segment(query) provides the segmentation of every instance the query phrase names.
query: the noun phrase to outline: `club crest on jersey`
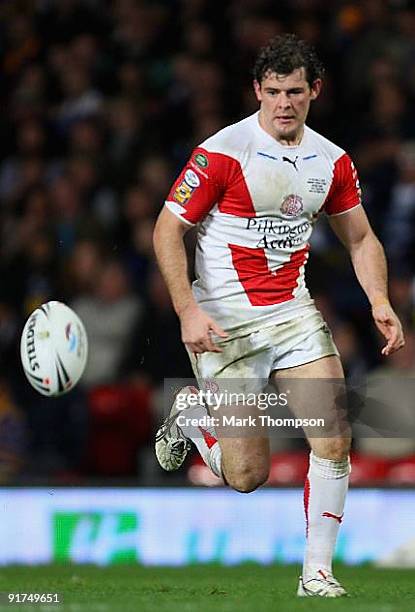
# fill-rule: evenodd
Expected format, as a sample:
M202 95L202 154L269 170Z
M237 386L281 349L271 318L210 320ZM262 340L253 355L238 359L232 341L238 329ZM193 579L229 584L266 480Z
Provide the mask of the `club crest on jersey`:
M303 202L302 198L298 195L294 194L289 194L291 195L286 196L283 201L281 205L280 209L283 214L287 216L293 217L297 216L303 212Z

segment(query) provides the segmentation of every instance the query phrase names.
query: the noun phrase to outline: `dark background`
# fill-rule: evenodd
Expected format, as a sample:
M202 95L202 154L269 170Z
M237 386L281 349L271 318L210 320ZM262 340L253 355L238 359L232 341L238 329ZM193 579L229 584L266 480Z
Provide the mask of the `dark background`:
M412 376L415 372L414 318L415 224L415 3L403 1L246 0L215 2L204 0L116 0L3 1L0 5L0 205L1 227L0 256L0 483L53 482L57 484L100 482L162 483L167 481L152 459L152 435L159 420L160 392L164 377L192 376L180 338L178 323L154 260L151 238L153 224L171 184L193 148L213 132L257 110L250 71L258 48L276 33L295 32L315 45L328 70L323 91L307 123L348 151L359 171L367 214L385 247L389 262L391 298L406 327L406 349L384 361L380 355L381 342L371 322L370 308L352 273L348 257L322 220L313 237L308 279L312 293L332 329L350 381L366 376ZM37 305L55 298L70 304L84 321L90 341L90 361L80 386L59 400L45 399L30 388L22 373L17 349L24 320ZM356 443L355 451L365 467L364 481L384 481L397 465L414 461L414 440L373 441ZM274 461L300 466L300 481L306 455L303 443L290 441L275 450ZM205 483L206 471L196 463L175 478ZM408 482L415 482L414 468L409 470Z

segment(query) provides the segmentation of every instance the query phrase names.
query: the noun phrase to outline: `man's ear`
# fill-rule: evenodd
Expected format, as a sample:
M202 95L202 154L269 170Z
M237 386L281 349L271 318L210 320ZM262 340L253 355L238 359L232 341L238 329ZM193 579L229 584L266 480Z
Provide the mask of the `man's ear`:
M315 100L319 95L321 91L322 85L322 79L318 78L313 83L311 87L311 100Z
M257 80L253 80L253 85L256 97L259 102L263 101L262 100L261 86L260 84Z

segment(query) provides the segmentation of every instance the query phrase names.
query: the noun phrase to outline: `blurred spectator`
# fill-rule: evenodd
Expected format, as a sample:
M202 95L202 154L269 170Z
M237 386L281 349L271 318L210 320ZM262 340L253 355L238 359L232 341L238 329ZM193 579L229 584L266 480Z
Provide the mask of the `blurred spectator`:
M145 313L136 325L129 341L129 350L126 354L123 369L132 375L139 374L154 385L159 386L165 378L194 378L185 348L180 341L180 325L172 306L169 294L163 279L159 271L154 269L148 277L149 299Z
M137 104L127 98L120 98L111 101L108 110L108 126L110 129L108 141L108 156L111 169L111 178L114 184L121 188L132 178L133 172L138 158L143 155L146 148L146 144L145 137L143 133L142 121Z
M65 133L70 127L73 122L93 116L98 114L102 106L102 97L94 88L91 81L91 77L85 69L72 64L66 67L61 76L61 86L63 94L63 99L56 113L56 123L59 131Z
M41 44L34 28L34 24L31 20L29 15L18 13L9 20L6 32L6 51L3 60L2 66L5 73L10 76L15 76L26 63L36 58L41 48Z
M94 290L99 273L103 264L103 257L99 243L89 239L82 239L76 243L69 259L65 259L61 276L62 280L61 294L65 296L67 301L72 301L75 297L79 298L90 295Z
M88 331L89 345L89 357L87 367L83 377L83 384L87 387L94 385L113 382L119 376L121 363L135 324L142 316L142 305L140 300L132 293L129 281L121 264L115 259L108 259L103 262L98 272L96 284L90 293L75 299L71 305L80 317Z
M20 232L19 237L21 249L7 265L3 271L2 280L7 291L7 295L19 314L25 318L39 305L56 297L55 290L57 285L58 271L54 242L51 235L47 232L37 231L32 232L30 227L22 225L19 228Z
M21 367L18 361L16 346L19 339L20 327L21 320L19 314L10 301L10 296L6 294L3 287L0 303L0 366L4 380L12 384L15 378L16 369Z
M393 188L390 205L385 221L384 241L392 266L398 270L405 270L413 275L415 274L415 141L409 141L402 144L400 148L397 161L398 165L398 178Z
M415 376L415 331L406 329L406 344L404 348L390 356L387 362L375 369L368 375L366 383L369 390L369 397L374 396L377 400L386 402L386 409L389 413L388 423L393 426L403 422L400 417L407 418L406 414L410 417L409 421L412 425L412 432L414 427L413 408L413 387ZM376 435L376 430L371 437L358 439L355 445L356 449L366 454L392 458L401 457L410 454L415 454L415 439L411 437L396 437ZM401 427L397 434L405 435ZM382 415L380 403L378 412ZM381 416L379 421L381 425Z
M359 342L358 335L355 328L351 322L335 322L332 328L332 331L336 345L341 355L342 363L346 380L350 383L354 384L361 382L367 371L367 364Z
M140 449L149 442L152 429L151 400L151 388L145 385L129 384L123 384L103 385L95 387L89 392L89 424L88 451L86 456L85 467L88 473L99 476L136 476L140 469Z
M166 158L160 155L153 155L149 154L139 166L138 171L139 179L147 193L152 195L153 199L156 198L157 207L153 213L158 210L170 188L172 180L171 168Z
M27 429L24 417L14 400L11 390L7 382L3 378L0 381L0 484L4 485L10 482L22 471L26 457L27 447Z
M68 394L58 398L43 397L21 380L18 396L27 422L28 433L27 437L28 459L25 465L24 476L35 479L39 478L52 478L56 481L66 483L78 479L81 472L82 464L86 450L88 427L88 414L86 398L82 386L78 386Z

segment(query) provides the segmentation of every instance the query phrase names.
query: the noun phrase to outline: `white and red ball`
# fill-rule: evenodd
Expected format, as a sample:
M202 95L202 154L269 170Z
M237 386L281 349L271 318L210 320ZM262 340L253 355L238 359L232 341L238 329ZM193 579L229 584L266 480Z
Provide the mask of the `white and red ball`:
M26 376L31 385L40 393L46 396L54 397L62 395L69 391L77 384L83 373L86 365L88 352L88 344L87 335L83 324L74 311L63 303L56 301L50 301L37 308L29 317L22 332L20 349L23 368Z

